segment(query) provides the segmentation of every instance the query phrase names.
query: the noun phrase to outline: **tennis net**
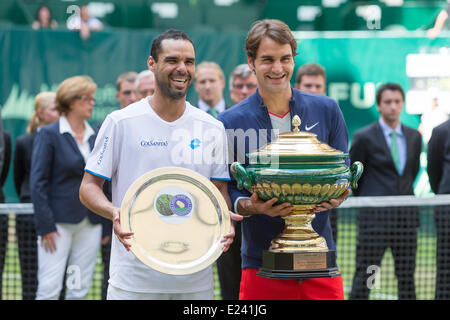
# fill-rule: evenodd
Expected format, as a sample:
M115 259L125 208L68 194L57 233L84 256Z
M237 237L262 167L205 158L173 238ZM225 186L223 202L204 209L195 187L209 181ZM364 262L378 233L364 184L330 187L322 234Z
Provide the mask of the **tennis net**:
M380 299L384 300L411 299L429 300L438 299L450 299L450 195L438 195L430 198L419 198L412 196L372 197L349 197L334 213L336 218L332 220L336 230L337 262L344 284L345 299ZM0 244L1 300L10 300L33 299L36 282L33 272L36 267L33 261L33 242L36 243L36 238L31 236L19 238L18 228L25 223L32 223L33 206L29 204L0 204ZM93 281L87 298L94 300L102 299L103 263L99 250ZM215 298L220 300L220 288L215 273ZM23 249L19 257L19 242Z

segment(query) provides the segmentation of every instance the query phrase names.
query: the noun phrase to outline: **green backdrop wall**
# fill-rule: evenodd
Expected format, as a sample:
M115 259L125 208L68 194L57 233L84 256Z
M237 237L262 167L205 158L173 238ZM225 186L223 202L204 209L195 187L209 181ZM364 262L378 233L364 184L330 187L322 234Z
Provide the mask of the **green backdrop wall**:
M152 40L160 32L149 30L120 30L96 32L86 41L80 39L78 33L65 30L32 30L27 27L1 27L0 32L0 73L1 77L0 100L4 128L11 133L14 142L15 138L25 132L28 120L33 111L33 99L36 94L44 90L56 91L58 84L67 77L83 74L91 76L97 83L98 89L95 95L97 102L91 121L94 124L102 121L108 113L118 108L118 104L115 98L115 83L117 76L126 71L141 71L147 68L146 63ZM410 84L406 72L406 56L411 53L428 52L436 52L442 47L449 46L450 41L447 33L433 41L427 39L424 32L408 32L400 34L384 31L373 32L351 32L295 33L299 44L299 54L296 58L296 70L302 63L315 62L322 64L327 70L327 94L337 100L344 114L349 130L350 138L355 130L375 120L378 116L375 106L375 89L380 83L389 81L399 83L407 90ZM243 47L246 35L242 32L217 33L208 31L187 31L195 45L197 62L208 60L217 62L228 76L234 67L238 64L247 62ZM12 186L12 165L4 189L7 202L17 202L17 196ZM417 129L420 120L418 115L410 115L404 112L402 116L403 123ZM188 94L188 100L196 105L198 97L192 87ZM425 179L417 193L429 193ZM225 98L230 105L228 83L225 92Z

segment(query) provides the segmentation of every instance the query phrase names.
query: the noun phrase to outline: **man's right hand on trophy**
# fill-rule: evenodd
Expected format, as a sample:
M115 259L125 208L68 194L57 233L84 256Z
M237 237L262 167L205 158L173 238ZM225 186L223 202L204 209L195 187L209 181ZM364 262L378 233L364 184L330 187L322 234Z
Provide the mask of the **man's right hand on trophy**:
M238 213L244 215L244 216L256 214L265 214L274 217L279 216L283 217L288 215L292 212L293 208L292 203L286 202L276 205L275 204L279 199L275 197L266 201L260 200L256 192L249 198L243 198L238 201Z
M325 201L319 204L313 209L312 209L310 213L313 214L333 209L339 207L347 198L350 194L350 189L347 189L342 195L336 198Z
M120 220L120 208L114 208L113 211L113 226L114 232L127 251L130 251L131 245L130 243L125 240L132 238L131 237L135 234L132 232L124 232L121 227Z

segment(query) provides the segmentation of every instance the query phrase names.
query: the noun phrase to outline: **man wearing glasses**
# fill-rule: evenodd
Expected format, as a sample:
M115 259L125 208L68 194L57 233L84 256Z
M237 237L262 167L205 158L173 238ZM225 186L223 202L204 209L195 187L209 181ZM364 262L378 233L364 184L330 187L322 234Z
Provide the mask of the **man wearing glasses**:
M241 64L234 69L230 75L229 84L230 90L230 94L231 98L235 104L238 104L249 96L256 92L257 84L256 77L247 64Z

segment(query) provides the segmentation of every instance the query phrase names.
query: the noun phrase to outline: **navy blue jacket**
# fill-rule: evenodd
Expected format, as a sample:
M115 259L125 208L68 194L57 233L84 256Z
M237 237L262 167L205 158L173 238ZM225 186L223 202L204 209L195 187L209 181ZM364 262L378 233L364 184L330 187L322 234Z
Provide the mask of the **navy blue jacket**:
M334 100L325 96L314 95L302 92L296 89L292 89L292 97L290 101L290 112L291 118L297 114L301 119L300 130L305 131L305 126L312 129L308 131L317 134L318 139L336 149L347 153L348 147L348 131L341 110ZM280 217L271 217L267 215L254 215L242 220L242 246L241 250L242 260L242 268L259 268L262 264L262 252L270 247L270 241L284 230L284 220ZM267 129L267 141L259 140L258 133L257 149L263 147L265 142L270 143L272 126L267 106L263 105L262 99L258 91L235 106L218 115L218 120L222 121L226 129L241 129L245 131L249 129ZM336 246L333 240L329 219L329 211L318 213L312 223L314 230L320 235L324 237L330 250L335 250ZM249 150L248 138L245 143L245 150L240 150L237 146L237 139L235 138L233 151L234 157L230 158L230 162L246 159L244 165L248 165L248 158L243 154L253 150ZM233 180L228 187L233 205L238 197L250 197L250 193L246 190L238 190ZM229 136L228 144L232 143Z
M105 219L87 209L79 200L79 189L84 173L85 161L74 138L68 133L60 134L59 129L59 121L42 128L37 135L34 142L31 165L30 181L31 197L35 212L34 217L38 235L45 235L56 230L56 223L79 223L87 216L93 224L102 223ZM95 134L88 139L92 151L95 140Z
M20 202L25 203L30 203L31 199L29 183L31 166L31 162L33 147L34 140L37 134L36 130L35 132L25 134L20 136L16 139L16 143L14 155L14 184L17 195L18 194Z

